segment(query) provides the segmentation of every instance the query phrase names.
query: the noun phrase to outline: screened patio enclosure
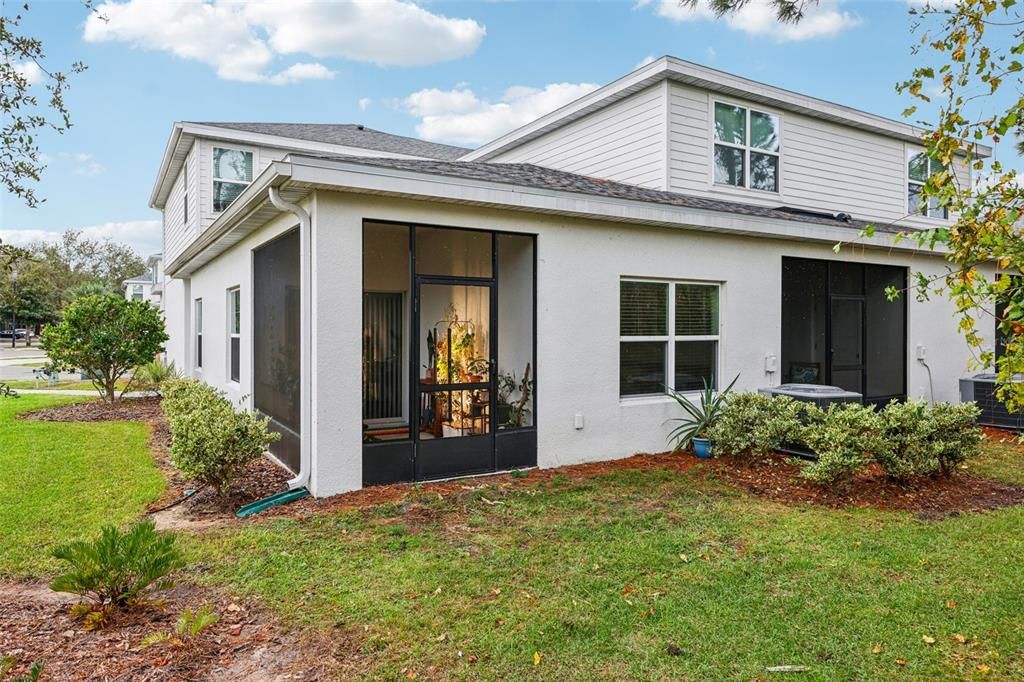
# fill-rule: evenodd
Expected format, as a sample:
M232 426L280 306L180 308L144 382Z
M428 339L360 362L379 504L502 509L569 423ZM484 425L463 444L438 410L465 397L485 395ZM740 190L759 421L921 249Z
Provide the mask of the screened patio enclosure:
M271 452L293 472L298 472L300 460L300 407L301 403L300 342L300 240L298 230L293 230L253 251L253 341L253 400L256 411L270 418L272 430L281 434L281 439L270 446Z
M782 382L833 385L862 394L866 404L884 404L893 399L906 399L906 296L902 295L895 301L889 301L885 293L889 286L903 291L906 286L907 268L890 266L784 257L782 261L782 325L781 362Z
M363 312L362 327L363 481L365 485L483 473L536 464L535 393L535 249L533 236L462 229L367 221L363 228Z

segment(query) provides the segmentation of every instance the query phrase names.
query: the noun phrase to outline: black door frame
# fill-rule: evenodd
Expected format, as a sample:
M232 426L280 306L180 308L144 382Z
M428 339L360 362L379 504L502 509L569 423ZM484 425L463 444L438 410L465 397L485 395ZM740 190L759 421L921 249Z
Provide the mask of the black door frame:
M832 384L833 360L833 339L832 328L834 299L849 299L861 301L861 353L862 357L861 378L861 391L865 404L884 404L893 399L905 400L907 396L908 370L908 342L909 312L906 299L907 268L902 266L868 263L851 263L844 261L796 256L782 256L783 268L786 260L809 262L823 264L825 272L824 291L826 304L825 319L825 350L822 383ZM873 267L898 269L901 273L903 294L899 300L902 306L901 353L903 357L901 383L904 392L898 394L871 396L867 396L869 363L868 324L868 269ZM859 266L862 294L833 293L833 269L845 265L854 265ZM780 346L784 360L787 360L784 346ZM785 341L784 332L780 340ZM785 296L784 288L780 293ZM785 317L781 322L785 325Z
M412 331L409 340L412 344L409 393L412 399L410 422L414 451L414 476L417 481L496 471L495 442L497 342L498 313L497 298L496 264L492 264L492 278L416 275L413 282ZM423 384L420 379L420 337L425 330L421 326L421 301L422 289L424 285L481 287L488 289L488 381L480 383ZM460 436L455 438L421 439L420 423L423 395L465 390L482 390L488 390L488 422L486 435ZM452 466L436 466L430 459L447 457ZM496 259L495 238L492 233L492 260ZM486 441L486 452L479 452L479 446Z

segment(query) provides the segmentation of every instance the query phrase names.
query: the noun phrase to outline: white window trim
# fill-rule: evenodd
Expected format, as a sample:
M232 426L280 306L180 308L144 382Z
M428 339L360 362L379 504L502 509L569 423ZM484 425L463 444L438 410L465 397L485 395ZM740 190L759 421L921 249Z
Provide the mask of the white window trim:
M666 386L671 390L675 391L675 342L680 341L717 341L714 363L715 389L716 393L721 380L721 375L723 288L723 282L632 277L623 277L619 279L620 289L622 284L628 282L663 284L668 285L668 299L667 335L639 336L619 336L619 352L621 357L621 343L626 342L662 342L666 344L665 362ZM675 291L677 285L693 285L716 288L718 295L718 333L713 335L679 335L675 333ZM621 404L635 404L670 401L671 397L665 392L635 395L619 395ZM682 395L697 395L700 390L683 391Z
M203 302L203 298L196 298L193 302L193 324L195 332L193 344L194 362L194 371L201 373L203 369L202 358L201 360L200 349L203 336L203 323L204 317Z
M241 185L244 187L251 185L257 173L257 154L255 149L234 145L212 144L209 151L211 183L210 186L210 205L211 213L218 214L222 213L226 209L216 210L213 205L215 195L213 188L217 182ZM216 166L214 159L216 150L238 151L251 154L252 158L252 172L253 178L246 182L230 179L218 178L214 173Z
M714 98L709 95L708 126L708 136L709 186L716 191L734 192L748 195L753 192L755 195L783 197L783 168L782 157L784 148L783 129L784 117L780 112L765 108L756 107L740 102ZM746 110L745 118L746 144L742 145L717 140L715 134L715 104L738 107ZM716 145L742 150L744 154L744 185L740 186L715 182L714 149ZM773 116L778 120L778 136L779 148L778 152L753 147L749 144L751 111ZM774 191L754 188L750 186L750 155L751 151L777 157L776 187Z
M227 339L225 376L228 383L238 385L241 379L241 299L240 286L232 286L227 291ZM237 338L239 341L238 345L239 351L239 375L238 380L231 378L231 372L232 360L231 356L232 350L232 345L231 341ZM232 299L236 294L238 298L238 330L234 332L235 310Z
M904 145L904 159L905 183L904 194L909 195L909 186L913 185L923 188L926 183L910 177L910 158L912 154L925 153L924 148L918 148L907 145ZM918 211L911 212L908 202L905 208L908 214L911 218L928 220L936 223L943 224L949 221L949 212L948 207L939 207L946 214L943 216L934 216L929 213L927 207L925 214ZM931 166L933 159L928 156L928 164L929 178L932 173ZM905 200L910 198L907 195Z

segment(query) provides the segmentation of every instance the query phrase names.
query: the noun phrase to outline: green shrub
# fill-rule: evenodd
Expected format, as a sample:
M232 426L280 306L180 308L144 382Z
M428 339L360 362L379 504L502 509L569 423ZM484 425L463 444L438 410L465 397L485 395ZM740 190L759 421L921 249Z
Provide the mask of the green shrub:
M173 379L165 383L162 405L172 435L171 462L186 476L202 484L214 487L221 496L226 496L232 482L247 463L260 457L280 435L269 431L269 419L261 418L248 411L237 411L223 392L194 379Z
M882 430L880 442L872 454L875 460L882 468L888 477L895 480L905 480L912 477L931 473L937 469L937 462L933 454L930 440L934 427L934 419L928 404L922 401L910 401L904 402L892 401L880 413Z
M133 389L153 391L160 395L163 384L179 376L173 361L169 363L158 357L152 361L136 368L133 377Z
M56 576L49 587L56 591L73 593L90 599L99 607L120 607L141 600L151 593L167 589L173 584L166 576L184 565L181 553L176 546L176 538L172 533L158 534L152 521L147 520L137 524L124 534L113 526L105 526L95 541L76 541L56 548L52 553L54 557L69 564L70 568L67 572Z
M773 451L786 444L798 441L802 431L801 419L806 406L786 396L775 397L751 392L734 393L728 397L715 422L708 431L709 436L715 443L716 451L723 454L738 455L760 454Z
M917 476L939 473L949 475L963 462L977 455L980 451L981 431L975 423L980 411L974 403L957 404L939 403L929 406L925 401L910 401L903 403L892 401L881 413L883 432L879 445L873 453L875 460L883 469L887 476L895 480L904 480Z
M878 448L881 429L881 418L874 408L855 404L831 405L826 411L812 406L806 406L807 423L802 430L802 441L816 456L818 460L802 464L801 476L820 484L834 487L842 485L864 468L868 461L867 453L873 452Z
M932 452L936 460L939 472L948 476L962 463L979 455L983 432L976 422L981 410L973 402L959 404L941 403L934 404L931 411L934 427L931 437Z

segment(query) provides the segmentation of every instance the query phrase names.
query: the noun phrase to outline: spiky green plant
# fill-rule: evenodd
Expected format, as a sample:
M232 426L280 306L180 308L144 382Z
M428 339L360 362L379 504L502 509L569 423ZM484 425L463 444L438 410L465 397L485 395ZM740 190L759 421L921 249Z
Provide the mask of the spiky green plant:
M669 433L669 441L674 444L673 452L687 448L695 438L702 438L707 431L721 413L726 397L738 379L738 374L724 390L716 392L713 386L704 379L704 387L700 394L699 402L695 402L685 395L674 390L666 388L668 395L674 399L679 406L686 414L682 417L668 420L679 424Z
M182 555L176 544L176 537L170 533L158 534L152 521L147 519L123 533L113 525L105 526L95 541L77 541L60 546L53 551L54 557L70 564L70 570L55 577L50 586L54 591L69 592L91 599L96 605L120 607L139 601L151 593L167 589L174 584L167 576L185 564Z

